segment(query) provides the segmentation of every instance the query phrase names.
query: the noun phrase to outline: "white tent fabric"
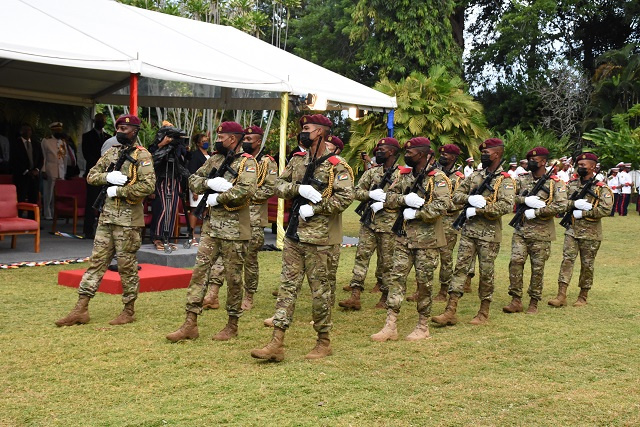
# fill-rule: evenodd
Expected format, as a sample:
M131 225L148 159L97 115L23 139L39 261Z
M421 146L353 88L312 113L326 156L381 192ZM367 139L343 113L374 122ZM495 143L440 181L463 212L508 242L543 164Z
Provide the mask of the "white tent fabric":
M159 13L124 5L112 0L3 0L3 23L0 27L0 96L44 100L87 105L106 97L127 84L129 73L137 73L148 78L268 92L288 92L293 95L316 94L338 108L357 106L363 109L390 109L396 107L395 99L300 58L233 28L205 23ZM157 105L162 106L161 99L156 99Z

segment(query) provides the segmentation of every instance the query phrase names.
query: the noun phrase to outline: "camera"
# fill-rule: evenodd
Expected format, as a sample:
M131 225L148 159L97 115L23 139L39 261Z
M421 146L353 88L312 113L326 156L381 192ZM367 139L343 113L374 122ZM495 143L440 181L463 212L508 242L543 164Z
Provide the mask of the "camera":
M189 138L184 130L175 127L169 126L162 126L157 132L153 142L154 144L158 144L167 136L173 139L169 145L174 147L180 145L185 145L186 147Z

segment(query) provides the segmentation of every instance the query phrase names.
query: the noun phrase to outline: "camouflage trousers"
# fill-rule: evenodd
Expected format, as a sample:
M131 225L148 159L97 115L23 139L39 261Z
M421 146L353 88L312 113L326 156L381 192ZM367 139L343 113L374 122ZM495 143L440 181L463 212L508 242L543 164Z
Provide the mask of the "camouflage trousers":
M252 294L257 292L259 281L259 271L258 254L264 245L264 228L260 226L256 227L251 226L251 237L249 241L245 257L244 270L244 291ZM224 283L224 265L221 257L218 257L210 271L209 285L217 285L222 287Z
M479 271L479 299L491 301L494 289L494 263L500 249L500 242L489 242L473 238L461 235L456 264L451 284L449 288L449 293L455 293L462 297L465 280L476 256L478 257Z
M584 239L575 239L573 236L565 235L563 250L563 258L560 269L558 280L559 284L564 284L569 285L572 277L575 260L579 252L581 265L579 280L579 288L590 290L593 284L594 264L597 253L601 243L600 241Z
M382 291L388 290L390 281L389 275L393 266L393 255L395 244L395 235L391 233L375 232L366 226L361 226L359 234L359 238L350 285L352 288L357 287L364 291L364 284L369 268L370 259L374 251L377 253L377 265L375 275Z
M286 330L292 322L296 302L305 274L311 289L312 299L312 317L315 331L319 333L325 333L330 331L332 326L331 319L331 285L329 281L329 265L334 249L334 245L321 246L304 243L285 238L283 251L281 280L274 318L274 325Z
M412 249L402 242L396 241L395 250L393 256L393 265L390 277L391 278L387 300L387 307L398 314L406 292L406 279L412 267L414 267L418 294L417 301L417 309L418 313L424 316L430 316L432 304L432 285L434 273L438 262L438 248L416 249Z
M445 229L446 245L439 248L438 249L440 261L439 280L441 286L445 286L449 289L453 275L454 266L453 257L453 252L458 239L458 233L457 233L451 229Z
M78 290L78 294L93 298L108 267L115 253L119 272L121 278L123 291L121 300L125 304L134 300L138 297L139 283L138 266L136 254L141 244L141 237L142 227L132 227L109 224L99 224L96 231L92 254L89 261L89 266L82 278Z
M328 261L328 280L330 284L331 292L331 302L330 300L331 307L335 307L335 298L337 275L337 270L339 266L339 262L341 245L337 243L336 245L332 245L331 254Z
M544 282L544 271L545 263L550 256L551 242L524 238L521 234L514 233L512 239L511 259L509 265L509 274L510 284L508 293L513 297L522 298L524 264L529 256L531 267L531 276L528 291L529 298L541 301Z
M248 242L222 239L203 234L201 238L196 257L196 261L187 293L186 311L202 314L202 303L207 291L210 273L214 261L220 257L221 261L224 266L224 277L228 283L227 292L226 309L229 316L238 317L242 316L241 302L243 297L242 272Z

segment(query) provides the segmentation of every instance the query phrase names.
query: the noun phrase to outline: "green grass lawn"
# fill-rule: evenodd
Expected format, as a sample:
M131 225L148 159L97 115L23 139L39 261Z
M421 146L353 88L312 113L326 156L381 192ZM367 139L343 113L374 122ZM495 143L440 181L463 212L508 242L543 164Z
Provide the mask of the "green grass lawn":
M458 308L462 324L444 329L431 328L433 339L422 342L373 343L368 337L382 327L386 313L372 308L379 295L364 293L364 309L358 312L334 311L333 356L313 363L302 358L313 346L315 337L310 321L309 288L302 290L294 323L286 335L286 360L279 364L258 362L250 357L250 350L267 342L271 334L261 321L273 314L274 300L270 293L280 280L281 252L261 252L261 287L255 308L240 319L240 337L229 342L214 342L209 338L225 325L226 317L224 310L209 311L199 319L201 339L172 345L163 338L184 320L185 290L141 294L137 306L137 323L113 328L107 323L121 311L120 296L100 294L90 304L91 322L84 326L56 328L52 321L66 314L78 298L75 290L57 285L57 272L76 266L25 268L0 272L0 391L0 425L71 426L198 426L223 424L268 426L473 425L640 425L640 303L638 297L638 235L640 216L634 215L604 219L605 240L597 257L595 283L586 308L551 309L545 302L556 294L556 282L562 250L562 236L554 243L545 278L544 300L538 316L502 314L501 309L510 299L507 294L511 228L505 226L503 246L496 265L496 288L489 325L476 327L467 324L478 309L477 292L464 296ZM343 249L338 277L338 289L349 281L356 248ZM412 330L416 320L415 304L405 303L398 322L402 337ZM357 235L357 220L353 213L354 205L345 215L345 235ZM571 304L578 294L576 270L569 291ZM442 313L444 303L434 304L434 314ZM338 300L348 295L338 290ZM368 289L375 280L369 276Z

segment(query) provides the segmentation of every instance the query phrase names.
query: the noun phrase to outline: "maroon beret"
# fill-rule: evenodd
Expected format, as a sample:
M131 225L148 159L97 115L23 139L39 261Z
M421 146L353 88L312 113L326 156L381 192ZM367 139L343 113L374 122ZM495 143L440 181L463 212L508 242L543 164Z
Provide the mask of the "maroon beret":
M590 160L596 162L598 162L598 158L594 153L586 152L579 155L576 160L578 161L583 160Z
M225 133L244 134L244 130L242 126L236 122L230 121L225 121L227 122L222 122L218 127L216 131L218 133Z
M125 114L118 117L115 124L116 127L122 124L136 126L140 126L141 122L139 118L137 116L129 114Z
M545 147L538 146L529 151L526 155L527 159L528 158L535 156L541 156L548 157L549 153L548 149L544 148Z
M429 139L425 137L414 137L405 143L404 147L405 149L421 147L429 147L431 143Z
M387 138L383 138L378 142L377 146L381 146L383 145L395 147L399 149L400 149L400 145L398 141L394 138L390 137L385 137Z
M332 135L327 138L327 142L329 142L333 144L342 151L344 148L344 144L342 140L339 137Z
M460 148L457 145L453 144L447 144L440 147L439 150L440 153L445 153L452 154L458 156L461 152Z
M260 135L264 135L264 133L263 129L258 126L253 125L251 126L250 126L244 130L245 135L255 134Z
M304 126L304 124L313 124L325 126L332 127L333 123L326 116L319 114L312 115L305 115L300 118L300 126Z
M492 138L485 140L479 147L480 150L488 148L500 147L504 146L504 144L502 140L498 138Z

